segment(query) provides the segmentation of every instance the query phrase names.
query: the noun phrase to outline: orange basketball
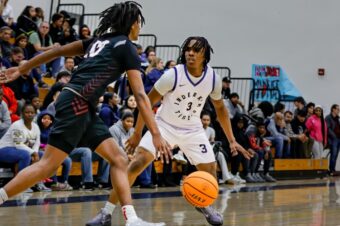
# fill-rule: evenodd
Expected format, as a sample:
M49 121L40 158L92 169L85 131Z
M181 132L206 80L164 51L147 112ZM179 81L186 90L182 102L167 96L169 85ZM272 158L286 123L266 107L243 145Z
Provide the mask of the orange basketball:
M211 205L215 201L218 196L219 188L218 184L215 178L210 174L206 172L202 171L196 171L185 178L183 182L182 193L184 197L188 202L194 206L199 207L205 207Z

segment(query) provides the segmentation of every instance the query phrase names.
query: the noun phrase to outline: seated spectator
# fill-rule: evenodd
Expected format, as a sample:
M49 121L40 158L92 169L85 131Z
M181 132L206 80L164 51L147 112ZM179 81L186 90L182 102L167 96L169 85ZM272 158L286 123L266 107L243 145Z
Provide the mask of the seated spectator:
M12 123L20 119L20 118L17 114L18 107L18 103L15 97L15 95L13 91L8 87L3 84L0 86L3 92L3 96L2 100L6 103L10 114L11 120Z
M314 112L315 104L313 102L309 102L306 106L306 110L307 114L306 119L307 119L314 114Z
M106 93L105 92L103 101L100 112L99 111L99 116L108 127L110 127L119 120L119 110L116 104L115 105L115 100L114 95L116 95L117 94L110 93Z
M13 46L10 42L10 40L12 36L13 31L10 27L6 26L0 28L0 49L1 57L5 58L9 57L11 53L11 48L12 50Z
M11 49L9 57L5 58L3 58L3 66L7 68L19 66L19 64L23 59L24 61L24 51L19 47L15 47Z
M256 108L255 105L249 112L249 116L253 117L255 119L260 119L265 120L272 116L272 115L274 111L273 105L269 102L268 101L264 101L260 103L259 104Z
M324 148L326 146L327 142L327 125L324 119L322 107L320 105L316 105L314 110L314 114L307 119L306 124L307 129L310 134L310 136L314 141L312 148L312 152L314 160L315 159L321 159Z
M1 85L0 88L0 140L7 131L11 124L10 112L9 111L7 105L3 99L3 91Z
M229 77L224 77L222 80L222 98L225 99L230 99L230 96L231 92L230 87L231 81Z
M60 72L66 71L67 72L71 75L74 69L75 64L74 59L73 57L65 57L64 64L64 65L60 70Z
M247 127L245 118L240 115L241 114L236 114L234 118L232 120L233 131L235 138L236 141L246 150L254 156L249 160L245 159L245 157L241 155L232 156L231 164L232 166L232 173L236 178L237 176L238 175L234 173L237 172L241 162L242 162L243 170L243 175L247 183L260 182L257 179L252 176L255 172L255 169L258 163L258 154L252 149L251 149L248 137L247 137L245 132Z
M296 108L294 112L294 116L296 116L297 112L297 110L306 110L306 104L305 99L301 96L297 97L296 97L294 101L294 104Z
M34 7L29 5L28 6L27 5L19 16L17 20L16 31L16 36L18 36L23 33L27 35L31 34L33 32L37 31L38 27L36 23L36 12Z
M37 123L39 127L41 133L40 134L40 151L44 151L46 146L48 142L48 137L52 127L54 120L54 115L51 113L47 111L42 111L38 116ZM55 175L52 177L53 183L50 188L55 191L59 191L72 190L74 189L68 184L68 179L72 164L72 160L68 157L67 156L62 165L63 168L61 178L61 182L59 182L57 176Z
M37 32L33 32L29 37L29 41L33 46L33 55L37 55L41 53L49 50L56 47L58 47L61 45L58 43L53 43L52 38L48 35L49 30L49 26L48 22L42 22L39 27L38 31ZM52 67L51 71L51 75L55 78L57 74L60 70L61 66L61 58L57 58L51 62ZM42 74L46 74L47 72L47 68L45 64L41 64L40 69Z
M92 37L91 34L91 32L89 28L85 23L84 25L82 25L79 29L79 39L82 40L88 39Z
M267 121L268 124L266 130L267 128L268 134L266 138L266 139L270 140L275 146L275 158L286 158L290 157L290 143L291 141L289 137L285 135L285 127L283 114L279 112L274 113L274 117Z
M293 131L291 123L293 119L293 114L291 111L287 111L284 113L285 127L286 129L284 130L285 134L285 135L289 137L291 141L291 157L294 158L302 158L304 154L303 151L303 143L307 142L308 138L304 133L296 133Z
M39 96L35 95L37 96L33 96L31 102L31 103L34 108L36 112L36 115L33 121L36 123L37 123L37 118L40 113L41 104Z
M266 133L267 133L265 124L263 120L264 119L259 119L256 124L257 125L251 125L247 127L246 134L249 139L250 146L258 155L258 161L254 172L251 176L259 182L265 182L263 181L271 182L275 182L276 180L269 173L270 166L272 165L272 154L270 150L271 145L272 145L270 141L265 139ZM264 162L263 171L263 176L259 173L259 169L261 162L262 161Z
M138 114L137 103L134 96L132 95L130 95L125 99L124 104L120 110L120 115L122 115L126 109L131 111L133 114L135 119L136 119Z
M64 15L59 13L56 13L52 15L52 23L50 24L50 28L48 34L52 39L52 42L61 44L62 43L64 38L63 27L64 19Z
M307 115L305 110L299 110L298 109L297 114L291 122L291 126L294 133L297 134L302 135L306 137L306 141L303 144L302 154L301 158L311 158L311 152L314 141L314 140L309 137L309 132L307 131L306 124L306 115Z
M16 47L20 47L23 51L24 55L24 59L27 60L29 60L32 56L28 55L30 54L30 48L32 48L28 46L28 37L24 34L22 34L16 37L14 46Z
M45 18L43 9L39 7L36 7L35 9L36 13L35 20L36 25L38 26L42 23L41 22L45 21Z
M285 112L285 105L282 103L278 101L274 106L274 113L279 112L281 112L283 115Z
M224 103L225 105L228 110L230 119L232 119L237 113L240 114L244 114L245 112L244 106L242 102L239 99L239 95L236 93L231 93L230 95L230 99L224 99Z
M171 60L167 61L164 67L164 71L168 70L176 66L176 62L174 60Z
M22 119L13 123L5 134L0 141L0 162L12 163L14 164L18 163L18 170L20 171L25 168L32 163L39 161L39 154L38 154L40 143L40 131L38 125L33 122L33 119L35 115L35 111L32 105L28 104L22 107ZM46 188L42 183L38 183L36 189L43 191L49 191L50 189Z
M155 57L147 68L145 72L146 72L146 75L144 79L144 84L145 92L148 93L149 93L156 82L162 75L164 71L164 67L163 62L160 58L156 57Z
M76 41L78 36L76 31L73 27L76 21L76 19L71 17L68 12L67 12L63 10L59 12L60 14L64 15L64 19L63 28L64 37L61 43L59 44L64 45L70 43L74 41Z

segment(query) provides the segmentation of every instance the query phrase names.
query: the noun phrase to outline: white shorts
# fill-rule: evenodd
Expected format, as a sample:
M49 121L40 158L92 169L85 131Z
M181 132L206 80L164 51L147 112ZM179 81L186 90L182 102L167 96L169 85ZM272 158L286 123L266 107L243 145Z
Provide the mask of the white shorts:
M184 153L192 165L196 165L204 163L211 163L216 161L215 156L209 141L203 129L195 131L191 131L179 128L175 128L168 124L160 120L156 120L158 126L161 134L164 139L173 147L177 145ZM141 140L139 146L144 148L155 156L156 149L153 144L151 133L147 131Z

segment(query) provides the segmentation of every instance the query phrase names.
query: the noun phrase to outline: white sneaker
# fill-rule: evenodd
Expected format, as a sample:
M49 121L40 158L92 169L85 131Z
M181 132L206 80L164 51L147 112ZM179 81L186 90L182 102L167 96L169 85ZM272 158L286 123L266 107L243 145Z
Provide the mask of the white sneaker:
M178 153L174 155L173 158L173 159L182 164L187 164L187 160L186 160L183 155L184 154Z
M165 226L165 223L164 222L156 223L147 222L142 220L143 219L138 218L132 222L127 221L125 226Z
M239 173L238 173L233 177L237 178L235 179L239 181L239 183L244 184L246 183L246 180L242 179L239 175Z

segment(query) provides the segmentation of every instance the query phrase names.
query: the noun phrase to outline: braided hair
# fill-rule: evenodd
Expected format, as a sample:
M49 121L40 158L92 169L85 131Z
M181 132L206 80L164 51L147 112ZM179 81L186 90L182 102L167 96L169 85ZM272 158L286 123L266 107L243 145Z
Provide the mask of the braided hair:
M196 52L200 52L203 48L204 50L204 57L205 55L204 67L209 63L211 55L212 52L213 54L213 50L212 48L208 42L206 38L197 36L193 36L187 38L182 45L181 50L182 50L181 53L180 61L182 64L186 64L185 53L188 49L189 49L189 45L192 40L196 40L196 41L193 46L190 47L191 48Z
M144 18L141 11L142 6L140 4L133 1L125 1L127 2L117 3L105 10L100 14L100 22L97 31L98 35L102 35L108 31L121 33L127 36L129 35L131 27L140 17L142 26L144 23Z

